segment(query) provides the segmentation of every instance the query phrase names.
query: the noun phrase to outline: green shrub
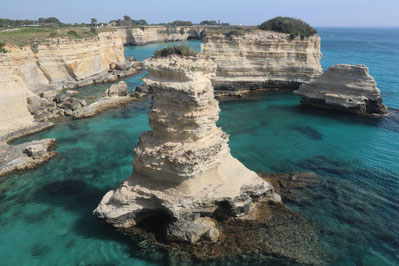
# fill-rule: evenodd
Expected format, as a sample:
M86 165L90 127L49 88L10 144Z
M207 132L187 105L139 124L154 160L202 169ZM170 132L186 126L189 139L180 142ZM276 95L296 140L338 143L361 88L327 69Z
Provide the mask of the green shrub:
M80 38L80 37L76 31L72 30L71 30L67 32L67 35L70 37L76 38Z
M50 39L51 38L53 38L57 37L57 33L53 32L49 34Z
M0 53L7 53L8 52L4 47L6 44L4 42L0 42Z
M237 30L234 30L226 32L223 33L226 37L231 38L233 36L242 36L245 34L241 31Z
M176 26L191 26L194 24L190 21L186 21L176 20L172 22L169 24Z
M183 57L188 56L194 56L198 54L198 52L183 45L179 46L171 47L164 48L155 52L153 57L158 58L171 56L169 55L175 55Z
M97 31L93 26L90 30L90 34L95 35L99 34L98 33Z
M180 29L180 34L183 35L185 34L185 30L182 26Z
M260 24L259 28L263 30L268 30L278 32L287 33L290 35L290 39L293 39L299 36L303 39L311 36L317 33L317 30L312 27L307 23L299 19L288 17L277 17Z

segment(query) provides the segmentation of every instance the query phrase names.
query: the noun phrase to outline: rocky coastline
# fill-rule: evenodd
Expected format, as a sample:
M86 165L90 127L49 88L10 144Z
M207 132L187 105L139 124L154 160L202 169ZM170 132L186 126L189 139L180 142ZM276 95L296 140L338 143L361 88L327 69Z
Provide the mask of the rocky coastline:
M101 113L107 110L123 106L137 99L134 95L128 94L127 89L128 85L122 80L119 84L113 85L108 89L106 91L103 97L99 100L89 105L82 108L78 108L73 111L71 115L73 119L77 119L91 117Z
M289 34L260 30L252 30L248 31L239 31L227 33L207 33L204 38L204 43L201 47L201 53L213 59L217 65L217 71L215 76L212 81L216 95L238 96L258 90L279 90L283 89L294 90L298 88L301 84L312 81L321 75L322 71L320 63L321 56L320 47L320 37L317 35L302 39L299 37L291 40Z
M52 39L30 46L19 47L8 44L4 46L8 53L0 53L0 92L2 96L0 100L0 140L9 141L39 131L54 125L50 123L39 123L62 116L70 116L79 109L86 106L85 102L69 96L64 90L79 87L94 83L108 82L139 73L142 69L142 64L133 58L125 58L122 40L113 32L104 32L95 37L80 39Z
M341 64L332 66L326 70L320 78L308 84L301 85L294 93L302 98L301 104L337 110L353 113L359 115L368 115L379 116L387 113L387 108L383 103L380 93L374 78L370 76L367 66L361 65L352 65Z

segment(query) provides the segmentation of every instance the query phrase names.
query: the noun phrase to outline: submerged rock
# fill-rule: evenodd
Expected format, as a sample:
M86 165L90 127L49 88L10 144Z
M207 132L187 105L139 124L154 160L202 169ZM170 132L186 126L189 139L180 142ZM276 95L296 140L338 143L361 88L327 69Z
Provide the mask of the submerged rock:
M319 107L341 110L362 115L380 115L387 113L387 107L382 103L382 99L380 95L380 90L377 88L375 80L369 74L367 66L361 65L351 65L339 64L330 67L320 78L308 84L301 85L294 93L302 97L301 103L308 105Z
M41 140L36 140L15 146L0 141L0 177L10 174L17 171L32 169L56 156L58 152L56 152L51 149L57 145L55 139L43 139Z
M279 201L279 196L274 194L272 186L260 178L256 173L249 170L230 154L227 134L216 126L219 110L218 103L215 99L210 79L214 75L216 66L211 60L200 57L184 58L173 56L166 58L154 58L144 62L150 74L144 80L153 91L153 101L148 120L153 131L143 133L135 149L136 155L133 162L133 172L131 177L122 183L120 187L106 194L94 213L115 227L120 228L129 228L138 224L145 218L153 216L160 212L166 213L169 218L165 236L169 241L181 241L193 243L206 236L216 242L218 234L217 223L209 219L223 212L226 217L246 217L256 202L263 199Z
M322 182L321 177L315 173L311 172L299 173L286 174L282 173L275 173L259 172L259 176L263 178L272 184L275 190L275 192L282 196L283 201L289 201L298 203L300 202L309 200L303 192L304 188L319 186Z

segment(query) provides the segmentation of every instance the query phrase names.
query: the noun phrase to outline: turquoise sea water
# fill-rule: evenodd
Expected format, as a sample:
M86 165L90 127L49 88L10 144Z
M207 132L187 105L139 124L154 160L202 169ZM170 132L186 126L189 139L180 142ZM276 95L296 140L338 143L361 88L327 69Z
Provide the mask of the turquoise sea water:
M230 134L230 146L233 154L249 168L256 171L263 170L277 172L314 171L323 176L324 186L305 191L310 200L300 204L287 203L316 225L319 232L321 246L325 252L324 263L332 265L397 265L399 261L399 113L392 110L387 118L379 119L360 118L350 115L303 107L299 105L299 98L289 93L263 95L246 100L222 102L219 125ZM90 119L58 122L57 127L24 139L17 142L53 136L57 139L59 156L36 170L14 175L0 183L0 265L146 265L163 263L138 256L137 249L129 240L98 221L91 213L106 192L115 187L130 174L134 147L141 132L149 129L147 117L150 101L135 102L127 108L112 111ZM399 29L319 29L322 40L323 68L336 63L368 64L371 73L376 79L388 106L399 108L399 93L398 66L393 63L399 61ZM142 60L165 43L141 47L126 47L126 54ZM101 96L105 89L97 85L81 89L88 96L96 93ZM132 90L143 74L126 80ZM198 49L200 42L188 42Z

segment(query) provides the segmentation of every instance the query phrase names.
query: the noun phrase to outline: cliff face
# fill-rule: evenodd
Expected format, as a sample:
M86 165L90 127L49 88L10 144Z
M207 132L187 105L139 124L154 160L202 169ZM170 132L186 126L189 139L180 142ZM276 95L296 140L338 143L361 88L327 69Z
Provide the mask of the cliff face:
M0 136L10 132L16 129L22 128L23 126L32 124L34 120L33 116L28 112L26 94L27 90L26 86L22 79L16 74L17 68L11 64L11 62L7 59L7 55L0 53Z
M124 49L122 41L116 34L109 33L101 33L96 37L84 39L55 39L32 46L19 47L10 45L5 47L8 52L0 54L0 132L0 137L8 132L30 125L34 118L29 114L27 106L27 96L38 97L42 92L82 86L96 82L104 82L113 81L121 77L139 72L135 62L127 61L124 56Z
M39 92L44 91L49 88L65 88L81 86L105 79L111 64L123 63L125 59L122 41L113 33L101 33L98 37L94 38L80 39L54 39L44 43L35 45L35 47L26 46L21 48L14 46L7 47L6 60L18 70L17 74L25 83L32 92Z
M183 58L174 56L166 58L150 59L144 65L149 72L144 81L153 91L153 102L149 115L149 120L152 131L143 133L135 150L136 154L134 159L132 176L121 184L119 188L111 191L106 194L94 213L117 228L126 229L141 223L145 219L153 216L155 220L158 212L165 212L171 219L159 221L160 227L165 221L166 236L169 240L196 242L203 236L213 241L217 241L219 234L215 221L211 219L218 214L223 205L231 217L245 217L259 198L272 198L278 201L278 195L274 195L272 186L231 156L228 144L228 135L216 126L219 110L218 103L215 99L210 79L214 75L216 67L213 61L199 57Z
M341 64L332 66L318 79L308 84L301 85L294 93L302 97L302 103L304 104L327 108L342 110L362 115L371 114L382 114L386 113L386 106L382 102L380 95L380 91L377 87L375 80L369 74L367 66L361 65L350 65Z
M300 84L309 82L321 75L322 71L320 63L321 56L320 47L320 37L317 35L302 40L298 37L291 41L288 34L257 30L240 34L228 36L221 33L206 34L204 38L204 43L201 48L202 53L214 59L217 65L217 69L216 76L213 80L213 85L218 92L228 91L232 92L259 89L281 88L284 89L297 89Z
M128 29L116 29L115 34L122 40L123 44L128 45L143 45L153 43L158 43L176 41L185 41L189 39L201 39L205 29L190 27L160 27L148 27Z

